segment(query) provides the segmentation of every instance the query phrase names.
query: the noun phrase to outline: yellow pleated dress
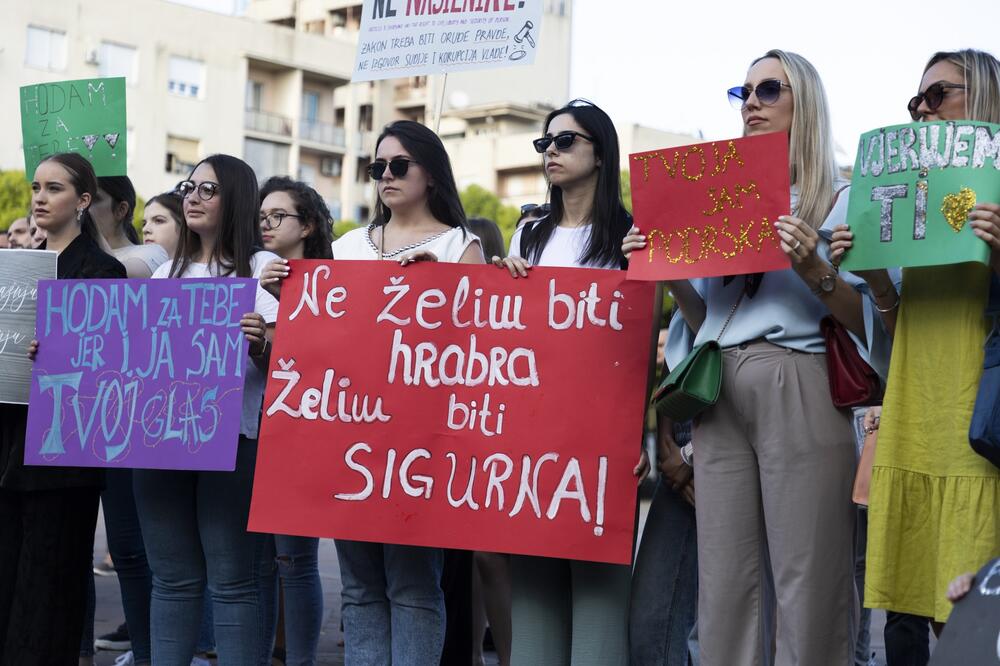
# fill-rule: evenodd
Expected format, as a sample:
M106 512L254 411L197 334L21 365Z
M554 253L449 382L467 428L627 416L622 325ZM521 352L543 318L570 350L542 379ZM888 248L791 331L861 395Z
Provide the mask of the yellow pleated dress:
M958 574L975 571L1000 554L1000 470L970 449L968 430L981 375L988 324L984 313L989 291L990 268L972 263L957 265L908 269L903 271L903 285L870 492L865 605L946 621L952 608L944 595L948 584Z

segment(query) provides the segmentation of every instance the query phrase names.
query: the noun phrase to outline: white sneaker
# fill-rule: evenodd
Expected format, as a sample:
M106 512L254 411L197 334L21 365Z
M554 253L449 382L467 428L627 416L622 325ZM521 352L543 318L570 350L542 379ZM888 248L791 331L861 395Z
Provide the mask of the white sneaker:
M190 666L212 666L211 662L203 658L198 656L194 656L191 661Z
M114 662L114 666L135 666L135 661L134 654L131 650L127 652L122 654L117 657Z

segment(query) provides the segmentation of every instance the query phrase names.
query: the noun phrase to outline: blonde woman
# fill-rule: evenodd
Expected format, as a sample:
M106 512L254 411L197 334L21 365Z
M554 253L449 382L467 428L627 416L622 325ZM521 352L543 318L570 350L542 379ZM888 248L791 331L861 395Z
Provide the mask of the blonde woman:
M990 292L991 273L1000 271L1000 202L979 202L968 217L975 234L993 249L993 269L974 263L905 269L899 292L884 270L862 273L878 298L885 326L895 334L870 493L869 528L865 598L866 606L945 623L952 608L945 595L950 581L963 572L976 570L1000 551L1000 470L969 448L968 431L984 359L984 346L991 324L985 313ZM937 52L925 66L918 92L907 107L914 121L974 121L1000 123L1000 60L982 51ZM831 251L835 257L851 247L852 233L842 226L835 233ZM988 309L996 311L998 293Z
M729 90L730 99L741 109L745 135L784 131L790 137L791 215L781 216L774 225L783 250L790 258L790 269L763 274L667 283L681 309L669 331L667 362L675 366L693 344L715 339L731 314L731 320L719 341L724 350L722 393L717 404L705 411L694 425L693 439L699 573L698 627L702 666L759 663L770 656L767 573L772 572L777 614L775 665L843 666L853 658L856 610L853 570L854 508L850 500L856 458L849 414L832 406L819 320L832 313L861 340L878 335L862 316L863 283L847 273L837 274L828 261L828 247L817 231L829 219L844 219L848 197L836 195L846 183L838 182L825 92L814 66L797 54L773 50L751 63L744 85ZM634 228L622 245L625 253L645 248L645 237Z

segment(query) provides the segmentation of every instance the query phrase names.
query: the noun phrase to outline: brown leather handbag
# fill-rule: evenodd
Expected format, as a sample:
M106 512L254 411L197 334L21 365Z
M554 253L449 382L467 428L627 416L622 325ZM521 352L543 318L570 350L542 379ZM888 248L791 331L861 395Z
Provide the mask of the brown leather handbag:
M881 404L881 382L877 373L861 356L853 340L843 325L831 316L825 316L820 323L820 329L826 344L826 356L831 396L834 405L839 408L866 406Z
M856 505L867 507L869 503L869 496L878 431L877 427L866 431L852 493L852 500Z

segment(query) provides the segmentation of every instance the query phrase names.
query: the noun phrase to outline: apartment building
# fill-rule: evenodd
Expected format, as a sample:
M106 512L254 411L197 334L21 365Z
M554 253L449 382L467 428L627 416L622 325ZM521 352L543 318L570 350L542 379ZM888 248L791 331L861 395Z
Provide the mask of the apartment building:
M173 187L199 159L218 151L243 156L262 178L289 173L312 184L326 199L336 219L366 220L374 193L365 173L379 129L395 119L412 119L437 127L450 153L460 189L478 183L513 205L544 200L546 187L538 156L531 145L546 114L569 99L572 0L544 0L539 48L534 65L350 84L361 20L361 0L234 0L232 7L245 7L245 15L225 14L188 5L216 6L199 0L50 0L9 3L0 32L0 84L12 101L18 87L32 83L103 76L126 76L129 173L144 198ZM623 153L693 141L645 128L626 128L622 133ZM0 169L23 168L19 125L11 121L0 135ZM10 120L17 118L15 104L8 103Z

